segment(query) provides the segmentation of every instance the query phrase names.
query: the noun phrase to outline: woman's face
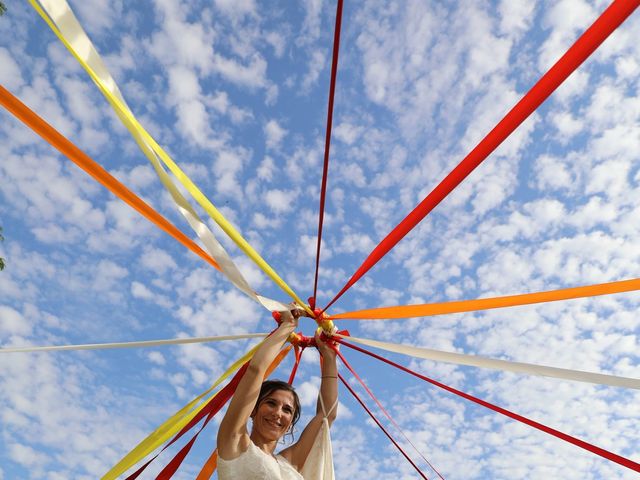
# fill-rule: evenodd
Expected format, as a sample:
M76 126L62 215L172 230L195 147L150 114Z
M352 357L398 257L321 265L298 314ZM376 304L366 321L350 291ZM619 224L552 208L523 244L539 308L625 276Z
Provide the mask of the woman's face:
M265 397L258 406L253 417L253 434L259 434L264 440L271 441L277 441L287 432L292 422L295 411L294 395L290 392L285 390L275 390Z

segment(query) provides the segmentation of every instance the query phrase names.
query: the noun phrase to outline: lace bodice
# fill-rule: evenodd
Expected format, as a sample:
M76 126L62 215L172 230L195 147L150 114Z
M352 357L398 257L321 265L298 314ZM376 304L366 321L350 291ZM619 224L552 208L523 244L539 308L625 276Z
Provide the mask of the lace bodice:
M303 480L303 476L283 457L279 455L275 456L269 455L256 446L253 442L249 442L249 448L238 457L231 460L218 459L218 480Z

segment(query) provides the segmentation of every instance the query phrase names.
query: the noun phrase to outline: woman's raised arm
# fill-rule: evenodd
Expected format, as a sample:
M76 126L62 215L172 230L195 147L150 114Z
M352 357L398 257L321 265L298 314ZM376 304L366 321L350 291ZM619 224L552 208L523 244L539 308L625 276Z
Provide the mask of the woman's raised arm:
M265 372L278 353L290 334L297 328L299 313L294 310L294 312L281 312L281 323L276 331L266 339L258 349L251 360L246 372L240 381L218 430L217 443L220 456L226 459L237 458L249 445L244 445L249 439L246 426L258 397Z
M322 426L325 413L330 427L337 415L337 402L338 394L336 357L335 344L323 341L320 334L317 331L315 338L317 347L322 358L321 377L321 383L318 402L315 416L310 421L301 434L298 441L293 445L282 451L281 454L300 471L304 464ZM319 399L321 398L326 411L324 413Z

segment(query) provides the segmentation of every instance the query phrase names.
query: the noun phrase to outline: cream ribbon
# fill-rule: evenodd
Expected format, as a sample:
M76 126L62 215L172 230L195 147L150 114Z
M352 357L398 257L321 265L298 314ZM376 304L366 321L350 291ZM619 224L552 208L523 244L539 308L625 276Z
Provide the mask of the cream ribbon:
M505 371L557 378L568 380L635 389L640 389L640 379L552 367L533 364L500 360L479 356L442 351L354 337L334 333L334 335L343 339L392 352L430 360Z
M168 190L181 213L202 242L207 250L220 266L222 271L233 284L247 295L270 311L282 311L290 309L290 307L272 299L258 295L251 288L224 248L180 192L162 166L157 152L131 120L134 116L123 97L115 81L107 69L98 53L65 0L38 0L42 7L72 51L92 72L95 76L94 81L116 99L115 103L106 95L119 118L128 129L143 152L150 161L164 186ZM38 10L35 0L30 0L31 4Z
M268 333L254 333L252 334L232 335L183 338L142 341L90 344L47 346L19 347L12 347L0 348L0 353L39 352L62 351L85 350L110 349L121 348L150 347L169 345L173 345L214 342L232 340L236 340L267 337Z

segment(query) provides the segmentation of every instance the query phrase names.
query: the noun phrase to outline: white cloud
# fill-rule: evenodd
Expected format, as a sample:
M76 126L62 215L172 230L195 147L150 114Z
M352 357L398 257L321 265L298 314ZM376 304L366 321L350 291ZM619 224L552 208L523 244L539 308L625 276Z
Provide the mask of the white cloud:
M215 4L217 8L224 12L224 13L233 17L239 17L243 15L256 15L256 6L254 0L242 0L238 1L234 0L215 0Z
M369 253L375 245L371 238L367 235L358 233L349 228L344 228L343 233L338 250L344 253L354 253L358 252L364 254Z
M501 13L500 25L503 32L507 35L518 38L530 28L533 17L533 13L536 6L534 3L523 0L502 0L499 5L500 15Z
M32 327L29 322L16 310L8 306L0 305L0 332L4 335L10 336L13 335L30 335Z
M131 283L131 292L134 298L138 298L146 300L151 300L154 298L154 294L143 284L139 282L135 281Z
M135 190L140 190L148 188L158 181L155 173L151 165L138 165L127 171L122 170L118 170L110 172L113 176L117 178L130 189Z
M596 12L593 7L583 0L562 0L553 4L546 12L544 18L546 27L551 29L550 35L541 49L540 55L539 66L540 71L546 70L552 66L577 38L579 34L587 28L596 17Z
M157 365L164 365L166 364L166 360L164 356L161 352L155 351L153 351L148 353L147 358L153 363Z
M333 134L335 138L351 146L358 138L362 133L362 128L352 124L344 122L336 126L333 130Z
M269 149L277 148L287 134L287 130L282 127L276 120L271 120L264 126L264 131L266 139L266 144Z
M129 275L128 270L112 261L108 260L101 260L96 267L92 286L95 290L102 291L106 291L111 290L114 285Z
M77 12L81 24L85 26L88 31L94 33L103 34L114 27L119 18L121 18L123 11L123 1L117 1L106 4L100 1L90 0L89 1L81 2L74 4L74 8Z
M308 409L315 409L317 403L318 395L320 384L320 379L317 377L311 377L310 379L302 383L296 387L296 391L300 399L301 407Z
M189 67L195 67L204 72L210 72L213 64L214 56L214 32L206 25L185 21L186 10L180 5L164 0L158 0L156 4L158 11L158 15L162 20L162 29L153 34L150 45L151 50L158 61L166 66L180 64Z
M24 83L18 63L14 60L6 48L0 48L0 63L3 67L0 71L0 82L9 90L15 94L17 91Z
M196 74L194 71L183 66L174 66L169 69L169 87L172 94L172 101L179 103L186 100L187 101L199 97L201 94L201 88Z
M275 228L279 228L282 223L282 218L271 218L259 212L254 214L253 219L253 225L259 229L263 230L268 228L272 229Z
M305 15L304 22L301 28L301 34L298 41L302 43L313 43L320 35L322 4L322 0L303 0L303 6L305 10Z
M311 53L308 62L307 71L302 80L302 92L308 91L309 88L317 82L319 77L325 66L326 60L325 52L316 50Z
M293 207L293 202L295 199L296 194L294 192L276 189L274 189L266 192L264 196L266 203L272 211L279 214L289 212Z
M553 118L553 122L558 130L559 134L562 138L564 144L581 131L584 127L584 123L578 119L577 119L569 112L558 112Z
M259 179L269 181L273 179L274 172L275 170L275 166L273 158L266 156L263 160L258 169L257 173Z
M209 298L196 309L186 306L181 307L177 314L178 318L187 326L191 328L195 336L201 336L224 335L244 333L254 328L261 317L258 313L259 307L242 293L234 289L229 291L207 292Z
M30 447L17 443L9 443L9 452L10 458L20 464L30 468L38 470L46 465L48 459L46 455L38 453L37 451Z
M215 161L215 173L217 177L216 185L219 192L230 196L236 196L242 191L239 183L237 177L242 171L247 159L249 152L243 149L236 150L224 150L219 153Z
M177 268L177 265L174 259L164 250L148 247L144 251L140 259L140 264L147 269L159 275L165 274L168 270L173 270Z
M638 73L640 73L640 66L636 60L632 58L619 58L616 62L616 72L619 77L632 79L631 78L637 77Z
M536 160L535 164L537 187L541 189L551 188L556 189L570 189L574 184L574 178L571 171L567 167L566 163L561 159L552 157L547 155L543 155Z
M284 53L286 45L286 37L280 33L275 31L271 31L273 32L268 32L265 36L266 41L273 47L275 56L278 58L282 57Z
M148 238L153 237L157 234L152 224L146 221L142 221L139 213L134 210L123 202L118 200L111 200L106 203L105 215L107 220L107 228L99 232L91 232L87 243L90 248L103 252L108 251L114 247L119 248L125 247L129 248L134 245L144 237Z
M233 59L225 57L221 55L214 55L213 62L213 67L216 72L229 81L236 84L252 88L264 87L267 85L266 76L267 62L260 54L254 54L246 65Z

